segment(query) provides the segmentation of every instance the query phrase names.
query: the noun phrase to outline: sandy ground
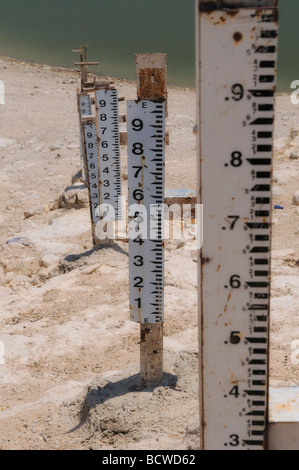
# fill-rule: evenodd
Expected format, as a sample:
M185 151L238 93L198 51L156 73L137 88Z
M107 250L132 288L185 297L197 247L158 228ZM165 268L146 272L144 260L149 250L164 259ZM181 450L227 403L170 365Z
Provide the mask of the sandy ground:
M6 104L1 106L0 151L0 345L4 345L0 370L0 449L193 449L198 447L197 421L198 411L197 264L195 254L176 242L169 242L166 253L165 320L165 375L162 387L140 391L138 379L139 344L139 325L129 322L127 243L120 243L112 248L92 250L87 192L76 187L65 194L65 188L71 186L80 167L78 121L76 102L78 75L74 72L0 58L0 78L6 85ZM274 185L274 203L285 205L283 210L275 210L273 216L273 262L271 344L271 384L275 386L299 384L299 366L292 361L292 342L299 339L298 315L299 273L299 207L293 205L293 195L299 188L299 139L298 135L299 106L291 105L288 95L278 95L277 100ZM170 132L170 145L167 149L166 188L196 188L196 139L192 131L195 121L195 91L170 88L168 128ZM134 83L116 80L120 95L132 100L137 95ZM123 149L122 172L126 186L126 153Z

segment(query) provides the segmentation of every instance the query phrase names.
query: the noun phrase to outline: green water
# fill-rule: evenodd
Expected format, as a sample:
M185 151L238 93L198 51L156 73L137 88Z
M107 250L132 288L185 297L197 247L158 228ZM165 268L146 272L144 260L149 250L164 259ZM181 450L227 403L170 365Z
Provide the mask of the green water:
M134 53L139 52L165 52L168 56L168 79L171 84L194 87L194 0L18 0L0 0L0 54L28 61L61 66L73 67L78 57L71 50L89 41L89 60L100 62L100 68L93 70L103 74L131 79L135 78ZM299 30L297 23L299 16L299 0L280 0L280 22L278 84L280 91L290 91L290 82L299 78L299 63L298 58Z

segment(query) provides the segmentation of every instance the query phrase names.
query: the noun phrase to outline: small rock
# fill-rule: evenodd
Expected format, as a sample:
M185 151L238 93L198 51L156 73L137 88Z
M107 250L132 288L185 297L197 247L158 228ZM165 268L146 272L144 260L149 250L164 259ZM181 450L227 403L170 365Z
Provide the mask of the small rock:
M293 198L293 204L297 206L299 206L299 190L298 190L294 193Z
M299 155L295 153L291 153L290 157L288 157L292 160L296 160L299 159Z
M50 146L50 150L53 151L62 149L63 147L62 145L57 143L58 144L53 144Z
M89 203L89 195L88 188L83 184L78 182L72 186L65 189L64 193L60 196L59 201L59 207L73 207L75 206L88 207Z
M40 260L40 265L46 268L53 267L53 266L58 264L60 260L60 257L56 255L52 254L47 254L43 256L42 256Z
M73 206L77 204L77 196L76 192L66 191L59 197L59 207L62 207Z
M41 215L44 211L44 207L42 205L38 205L29 210L24 212L24 216L26 220L27 219L34 216L39 215Z
M68 150L72 150L80 148L80 147L79 145L75 143L72 143L68 145L67 148Z
M90 275L96 272L99 268L99 266L97 265L91 265L93 266L89 266L82 269L80 269L80 272L84 275Z
M84 207L88 207L89 203L89 193L87 188L84 189L77 193L77 202L80 206Z

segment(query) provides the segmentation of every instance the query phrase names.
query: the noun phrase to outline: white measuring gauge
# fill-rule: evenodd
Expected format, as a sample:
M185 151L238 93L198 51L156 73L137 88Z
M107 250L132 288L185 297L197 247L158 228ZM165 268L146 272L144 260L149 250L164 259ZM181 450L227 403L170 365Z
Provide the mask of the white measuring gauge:
M80 93L79 96L79 102L80 116L82 117L80 118L93 115L92 114L91 98L89 94L85 93Z
M130 305L131 319L136 322L154 324L163 322L164 276L163 219L165 158L165 103L158 103L150 101L128 101L127 107L128 157L129 215L129 251Z
M79 93L78 96L79 125L80 135L80 155L81 159L82 177L84 182L85 180L84 158L84 146L83 141L82 130L81 121L83 117L90 116L92 115L91 99L89 94L85 93Z
M202 448L206 450L263 450L266 444L266 430L268 415L269 320L271 227L271 187L275 81L277 54L277 10L273 8L246 8L213 10L203 5L199 14L200 94L200 185L204 216L203 229L204 235L201 269L201 338L202 342L201 439Z
M98 160L98 146L97 131L95 121L94 119L89 122L84 124L84 133L86 152L87 163L88 173L88 183L89 187L90 199L92 218L93 223L96 224L100 221L99 215L100 197L99 181Z
M99 140L100 180L101 188L101 203L113 207L115 214L115 220L121 220L122 216L121 197L121 173L120 150L119 118L118 105L118 92L114 89L101 89L96 91L97 124Z

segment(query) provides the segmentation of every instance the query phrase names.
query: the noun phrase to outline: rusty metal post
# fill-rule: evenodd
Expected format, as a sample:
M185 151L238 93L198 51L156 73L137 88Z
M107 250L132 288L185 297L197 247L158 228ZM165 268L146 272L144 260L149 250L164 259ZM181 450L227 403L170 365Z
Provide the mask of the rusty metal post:
M140 369L141 387L144 388L160 384L162 383L163 375L163 322L155 324L150 324L140 323ZM166 101L167 97L167 84L166 80L167 70L166 62L167 62L166 54L136 54L136 60L137 82L137 94L138 100L147 100Z
M150 325L141 323L140 330L140 369L141 387L144 388L161 384L163 377L163 323L154 324Z
M85 88L90 88L91 85L92 87L92 83L88 83L88 66L97 66L99 62L93 62L87 61L88 49L88 41L85 46L80 46L80 48L78 49L73 49L72 52L81 54L80 55L80 61L75 63L75 65L80 67L81 75L81 92L83 92Z

